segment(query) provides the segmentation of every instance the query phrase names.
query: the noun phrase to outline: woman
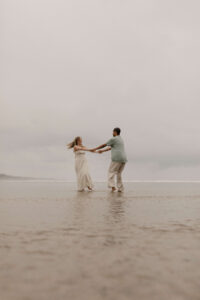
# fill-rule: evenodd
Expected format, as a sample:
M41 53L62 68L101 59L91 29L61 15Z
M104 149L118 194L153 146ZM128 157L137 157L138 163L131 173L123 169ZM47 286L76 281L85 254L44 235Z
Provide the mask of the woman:
M85 188L88 188L89 191L92 191L93 185L90 174L89 173L87 160L85 155L85 151L90 151L90 149L88 149L82 145L82 138L80 137L76 137L73 142L72 142L67 145L70 150L72 147L75 155L75 168L77 177L77 181L78 191L84 191Z

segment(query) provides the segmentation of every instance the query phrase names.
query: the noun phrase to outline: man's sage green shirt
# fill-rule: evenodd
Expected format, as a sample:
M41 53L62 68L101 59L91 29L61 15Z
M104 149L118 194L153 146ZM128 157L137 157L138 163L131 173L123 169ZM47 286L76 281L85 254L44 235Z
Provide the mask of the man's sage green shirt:
M117 162L126 163L127 161L126 153L125 152L124 143L121 137L121 136L118 135L118 136L111 138L106 144L111 147L111 157L112 161Z

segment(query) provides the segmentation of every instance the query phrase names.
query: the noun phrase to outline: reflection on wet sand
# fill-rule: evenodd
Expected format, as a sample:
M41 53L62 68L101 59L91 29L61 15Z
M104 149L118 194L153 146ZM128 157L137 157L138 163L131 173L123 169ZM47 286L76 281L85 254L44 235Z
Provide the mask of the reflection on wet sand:
M195 300L199 299L200 290L199 286L200 276L199 251L200 245L200 223L199 216L200 202L198 196L200 192L200 186L194 185L158 185L136 184L128 186L125 193L111 193L106 191L102 185L94 192L76 193L73 186L62 184L27 183L25 185L6 183L3 187L0 199L0 299L12 300L35 299L46 300L65 299L86 300L113 299L117 300L126 299L154 300L185 299Z
M105 218L107 222L110 222L110 225L118 223L122 223L120 224L123 225L123 219L125 216L125 210L124 206L125 204L125 200L122 195L121 193L109 193L106 198L108 202L108 209L106 218Z

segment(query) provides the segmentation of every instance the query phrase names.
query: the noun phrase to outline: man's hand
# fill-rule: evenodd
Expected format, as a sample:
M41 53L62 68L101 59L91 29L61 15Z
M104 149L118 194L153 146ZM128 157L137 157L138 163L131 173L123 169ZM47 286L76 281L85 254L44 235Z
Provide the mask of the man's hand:
M94 153L96 150L94 149L89 149L91 150L89 151Z

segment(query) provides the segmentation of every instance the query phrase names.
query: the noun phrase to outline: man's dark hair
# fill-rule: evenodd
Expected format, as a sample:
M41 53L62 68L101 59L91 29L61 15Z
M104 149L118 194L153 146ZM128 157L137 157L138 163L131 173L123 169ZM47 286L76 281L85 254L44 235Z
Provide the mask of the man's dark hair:
M121 129L117 127L112 130L114 131L118 134L116 135L120 135Z

